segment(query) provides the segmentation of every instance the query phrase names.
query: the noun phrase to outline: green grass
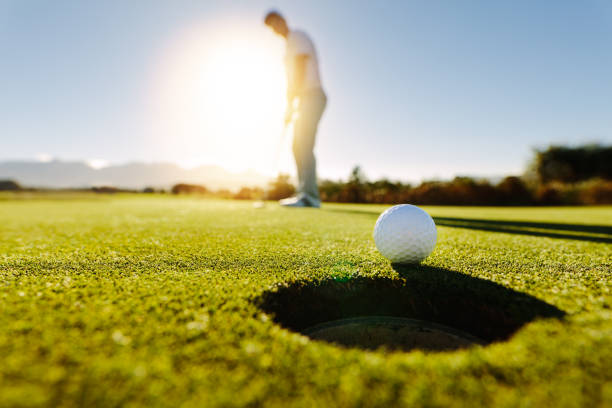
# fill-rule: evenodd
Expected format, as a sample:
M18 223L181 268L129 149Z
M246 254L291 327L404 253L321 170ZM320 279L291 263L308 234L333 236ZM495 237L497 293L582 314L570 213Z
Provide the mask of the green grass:
M395 268L377 253L371 235L376 217L386 206L326 204L321 210L287 210L272 204L258 210L248 202L153 196L51 196L23 198L5 195L0 200L0 406L358 406L612 406L612 313L611 308L612 208L486 208L426 207L438 222L438 245L421 267ZM311 340L278 324L260 308L266 297L302 285L315 291L334 282L361 282L362 291L382 280L399 283L400 287L424 287L434 309L445 299L460 296L482 302L489 290L498 311L512 310L524 297L564 312L565 317L528 319L508 340L459 351L436 353L349 349ZM316 304L317 296L299 297L297 291L292 303L303 311ZM453 316L470 322L470 311L457 304Z

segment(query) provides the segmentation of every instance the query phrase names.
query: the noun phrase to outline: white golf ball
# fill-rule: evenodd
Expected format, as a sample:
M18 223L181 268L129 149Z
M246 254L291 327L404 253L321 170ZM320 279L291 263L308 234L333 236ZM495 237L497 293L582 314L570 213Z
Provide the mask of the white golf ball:
M433 250L436 244L437 232L434 221L428 213L413 205L404 204L394 206L388 209L380 215L375 225L373 234L376 246L380 253L394 263L418 263L427 257Z

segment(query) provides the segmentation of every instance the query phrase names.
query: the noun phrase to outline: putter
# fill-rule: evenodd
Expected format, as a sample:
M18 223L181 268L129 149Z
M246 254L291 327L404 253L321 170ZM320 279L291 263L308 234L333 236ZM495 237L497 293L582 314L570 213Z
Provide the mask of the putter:
M293 123L290 121L285 123L282 130L280 139L277 145L275 154L273 160L274 170L274 174L278 177L281 171L280 166L280 159L283 148L285 144L285 140L287 139L287 135L289 131L289 126ZM265 201L262 199L265 197L261 197L261 198L254 202L253 207L257 209L265 208Z
M284 124L279 142L277 146L276 151L274 158L274 172L277 177L280 173L280 159L287 137L289 131L289 127L293 122L288 122Z

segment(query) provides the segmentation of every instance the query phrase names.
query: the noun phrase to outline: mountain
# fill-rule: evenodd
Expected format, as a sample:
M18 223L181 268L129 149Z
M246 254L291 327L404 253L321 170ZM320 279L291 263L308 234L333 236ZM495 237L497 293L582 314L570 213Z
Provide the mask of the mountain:
M167 188L178 182L200 184L212 189L228 189L232 190L245 186L263 186L269 181L269 177L263 176L253 171L249 171L238 173L232 173L218 166L207 165L189 169L185 169L171 163L131 163L120 165L114 165L98 169L93 168L84 162L74 162L54 160L49 162L25 161L6 161L0 162L0 179L10 179L28 187L55 188L78 188L104 185L125 188L139 189L148 186L159 188Z

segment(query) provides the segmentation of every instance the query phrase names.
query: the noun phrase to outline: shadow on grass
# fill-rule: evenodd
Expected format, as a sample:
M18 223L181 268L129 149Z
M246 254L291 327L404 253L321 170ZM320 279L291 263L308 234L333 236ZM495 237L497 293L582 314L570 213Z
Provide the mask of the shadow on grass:
M612 243L612 227L608 226L552 223L517 221L493 220L446 217L433 217L437 226L442 226L454 228L459 228L516 234L541 237L578 240L584 241L606 243ZM326 208L326 211L339 212L350 214L369 215L367 216L378 217L379 213L374 211L354 209L346 209Z
M593 242L612 243L612 227L603 226L569 224L547 223L512 221L473 219L442 217L434 217L435 224L440 226L497 232L517 234L542 237L577 240ZM574 232L578 234L572 234L556 231Z
M301 281L278 287L264 293L259 299L259 308L272 315L275 322L286 328L309 336L311 327L335 321L366 316L384 316L398 318L416 319L454 329L480 339L482 344L505 340L527 323L539 318L561 318L566 314L555 307L529 295L512 290L492 282L444 269L419 265L415 266L393 266L399 276L395 278L371 278L329 279L321 281ZM378 343L369 342L361 344L357 340L349 338L330 341L341 345L370 349L384 346L394 349L409 350L415 347L382 340ZM437 349L433 346L432 351L438 351L449 348ZM428 349L427 345L415 348Z
M376 218L382 213L378 210L357 209L347 208L338 208L323 206L320 211L335 212L348 214L363 215L368 215Z

